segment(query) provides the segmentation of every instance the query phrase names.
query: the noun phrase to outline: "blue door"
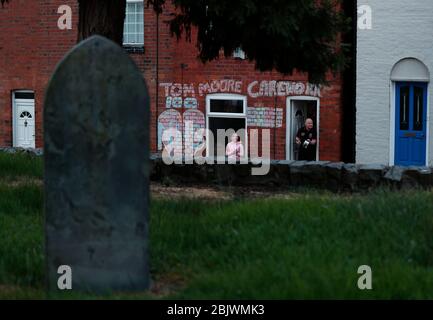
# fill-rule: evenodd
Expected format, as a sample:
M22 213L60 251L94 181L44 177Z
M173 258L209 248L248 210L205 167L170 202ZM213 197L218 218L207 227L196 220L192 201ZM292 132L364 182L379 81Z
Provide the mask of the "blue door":
M395 164L403 166L424 166L426 162L426 141L427 111L427 84L414 82L400 82L396 84L396 131L395 154Z

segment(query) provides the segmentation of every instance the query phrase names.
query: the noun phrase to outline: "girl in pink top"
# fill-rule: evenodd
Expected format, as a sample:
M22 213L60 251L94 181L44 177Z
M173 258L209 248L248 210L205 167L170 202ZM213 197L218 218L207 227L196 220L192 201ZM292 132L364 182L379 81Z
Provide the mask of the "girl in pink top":
M228 156L229 163L230 162L238 161L241 159L240 158L244 156L244 149L239 137L235 132L231 137L231 142L227 144L226 151L226 156Z

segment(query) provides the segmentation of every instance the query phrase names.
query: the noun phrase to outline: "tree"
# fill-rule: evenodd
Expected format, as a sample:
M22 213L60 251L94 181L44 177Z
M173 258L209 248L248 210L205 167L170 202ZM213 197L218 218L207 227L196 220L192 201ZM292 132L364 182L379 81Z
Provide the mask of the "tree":
M78 0L79 6L78 41L80 41L94 34L102 35L114 41L120 45L122 45L123 37L123 31L126 7L126 0Z
M258 69L262 71L276 70L284 74L290 74L295 70L303 72L308 72L310 81L316 83L324 81L327 70L338 71L344 64L344 46L338 44L340 33L345 31L349 21L345 18L340 9L340 1L336 0L221 0L208 0L204 1L190 0L173 0L180 13L175 15L171 23L171 31L179 37L185 31L187 39L191 34L191 26L198 27L197 43L201 60L205 62L218 58L221 48L226 56L231 55L234 49L239 47L243 49L250 60L255 62Z
M97 34L102 35L112 40L121 45L122 45L123 35L123 27L125 18L126 4L126 0L78 0L79 8L78 37L78 42L92 35ZM0 0L2 5L13 0Z
M205 62L217 59L222 50L227 57L237 48L241 48L246 54L249 60L255 61L257 69L264 71L276 70L284 74L290 74L296 71L308 73L310 82L320 83L325 81L327 71L340 71L345 64L344 53L345 44L340 42L339 35L347 30L349 19L345 18L340 8L340 0L204 0L170 0L175 6L177 10L170 22L171 33L179 39L183 36L191 42L191 28L197 28L197 43L200 59ZM122 45L126 0L79 0L79 22L78 39L81 40L93 34L101 34ZM147 0L147 4L153 7L157 14L161 13L167 0ZM2 4L12 0L0 0Z

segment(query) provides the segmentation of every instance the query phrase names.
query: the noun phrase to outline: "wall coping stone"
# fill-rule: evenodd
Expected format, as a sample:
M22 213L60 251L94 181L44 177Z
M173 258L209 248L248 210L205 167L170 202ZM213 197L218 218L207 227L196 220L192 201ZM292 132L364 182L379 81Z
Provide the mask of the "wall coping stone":
M281 160L271 160L269 173L265 176L251 176L251 168L261 166L253 163L243 164L209 164L199 165L195 163L191 165L181 164L165 165L160 154L152 154L150 158L151 170L151 180L155 182L164 182L169 181L174 184L186 184L227 185L267 187L272 188L276 187L289 188L295 186L306 186L340 192L354 192L368 190L382 187L396 189L421 188L426 189L433 188L433 167L415 167L389 166L381 164L358 164L338 162L320 161L309 162L305 161ZM27 154L33 156L43 156L43 149L29 149L5 147L1 147L0 152L11 154Z

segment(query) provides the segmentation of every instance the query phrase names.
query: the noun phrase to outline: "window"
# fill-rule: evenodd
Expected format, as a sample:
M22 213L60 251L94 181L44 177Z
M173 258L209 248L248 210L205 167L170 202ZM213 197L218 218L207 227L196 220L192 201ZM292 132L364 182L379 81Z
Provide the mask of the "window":
M244 51L239 47L233 52L233 57L236 58L243 60L247 59L246 58L246 55Z
M220 156L225 155L225 150L227 145L230 141L231 135L237 132L244 147L244 156L247 157L247 119L246 115L247 104L246 97L238 95L216 94L213 95L208 95L206 99L207 109L207 128L213 134L213 141L210 140L212 137L206 137L207 144L208 156ZM224 130L226 134L224 141L218 141L218 130Z
M27 118L31 119L32 117L32 115L27 111L25 111L21 113L20 118Z
M406 86L402 86L400 89L400 130L409 130L409 120L410 104L409 100L410 96L410 87Z
M14 98L17 99L34 100L35 98L34 92L26 91L15 91L14 94Z
M209 112L212 113L243 114L244 112L244 101L235 99L231 100L211 99L210 100L210 107Z
M123 44L129 46L144 46L144 7L143 0L127 0L126 9L126 15L124 27L124 35Z
M413 113L414 114L413 119L413 130L416 131L423 131L424 125L424 121L423 117L424 113L424 89L423 87L419 87L415 85L414 88L413 102L414 106Z

